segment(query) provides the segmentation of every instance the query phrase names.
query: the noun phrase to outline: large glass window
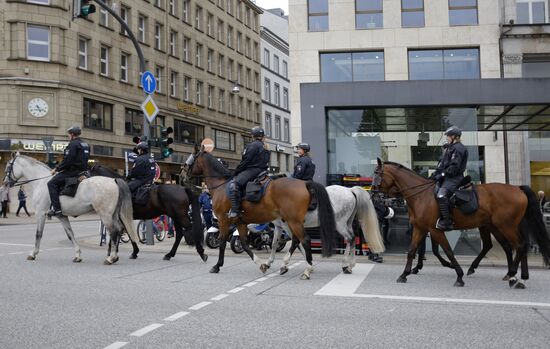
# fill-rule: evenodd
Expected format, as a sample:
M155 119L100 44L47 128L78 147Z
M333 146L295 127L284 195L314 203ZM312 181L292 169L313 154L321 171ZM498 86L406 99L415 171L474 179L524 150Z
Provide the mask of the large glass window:
M449 49L445 50L409 50L409 80L429 80L452 79L480 79L479 49Z
M308 0L308 31L328 31L328 0Z
M478 7L477 0L449 0L449 25L474 25L478 24Z
M550 21L548 7L548 0L516 0L516 10L517 24L534 24L547 23Z
M142 135L143 119L144 116L142 112L134 109L126 108L125 113L125 134L127 135L138 136Z
M356 0L355 5L355 9L356 29L364 29L383 28L383 0Z
M204 127L188 123L178 119L174 119L174 141L179 143L192 144L198 143L204 136Z
M235 143L235 133L214 129L214 139L216 149L234 151L236 150Z
M320 54L321 68L321 82L327 82L358 81L377 81L384 80L384 52L346 52L344 53L324 53Z
M107 130L112 131L112 115L113 105L85 98L83 101L83 111L84 127L103 130Z
M524 55L522 65L522 77L527 78L550 78L550 55Z
M28 25L27 28L27 59L31 60L48 61L50 60L50 31L49 27L42 26Z
M402 27L425 27L424 4L424 0L401 0L402 8L401 19L401 23Z

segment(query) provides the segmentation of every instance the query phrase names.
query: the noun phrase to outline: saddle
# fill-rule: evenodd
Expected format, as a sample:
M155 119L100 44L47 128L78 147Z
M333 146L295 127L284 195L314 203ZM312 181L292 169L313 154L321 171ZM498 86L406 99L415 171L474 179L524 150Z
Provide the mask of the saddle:
M91 177L91 175L89 171L83 171L76 177L65 178L65 183L63 189L60 191L60 195L68 196L73 197L76 195L79 184L86 179L90 177Z
M477 187L471 182L458 188L453 194L450 198L451 205L452 205L459 209L462 213L466 214L470 214L474 213L478 210L479 206L479 201L478 194L476 188Z
M155 186L152 184L146 184L142 186L141 186L133 193L132 194L132 200L133 204L140 205L147 205L150 200L151 193L150 195L151 189Z
M248 182L246 186L244 196L243 196L245 200L255 203L260 202L265 192L267 187L272 179L268 175L267 171L263 171L253 180Z

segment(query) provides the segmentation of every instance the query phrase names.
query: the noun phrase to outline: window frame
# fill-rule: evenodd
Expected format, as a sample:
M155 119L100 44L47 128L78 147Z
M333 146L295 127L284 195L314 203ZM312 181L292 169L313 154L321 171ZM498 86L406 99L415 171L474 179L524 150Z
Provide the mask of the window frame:
M159 93L163 93L162 88L162 76L164 71L164 67L157 65L155 67L155 73L154 75L157 80L156 83L156 92Z
M89 39L85 38L86 37L79 36L78 39L78 68L85 70L88 70L88 45ZM81 57L85 58L84 59L84 66L81 66L80 61ZM81 51L81 47L79 43L84 42L84 51Z
M449 26L462 26L479 25L479 1L477 0L473 0L476 2L475 6L451 6L451 2L454 0L448 0L449 22ZM452 24L451 21L451 12L454 11L467 10L471 10L473 9L477 10L476 11L476 22L474 23L460 24Z
M264 100L265 100L270 103L271 103L271 82L269 78L264 78Z
M316 32L329 31L329 1L327 0L322 0L327 2L327 12L310 12L310 8L309 3L311 1L317 1L315 0L308 0L306 4L307 8L307 13L308 17L307 20L308 32ZM327 19L327 27L325 28L317 29L313 29L312 30L310 21L311 17L326 17Z
M447 80L446 76L445 65L445 51L466 50L477 50L477 58L478 76L474 78L461 78L464 80L472 80L481 79L481 56L480 47L460 47L452 48L446 47L448 48L419 49L410 49L407 51L408 71L408 80L417 81L420 79L411 79L411 69L410 54L415 52L424 51L440 51L442 60L442 78L438 80ZM456 77L451 79L457 79Z
M172 70L170 73L170 97L177 98L177 86L178 76L178 72Z
M401 0L401 27L406 28L420 28L425 27L425 0L421 0L422 2L422 7L420 8L405 8L403 7L404 3L405 0ZM423 21L422 20L422 25L418 26L419 25L406 25L406 27L403 23L403 14L408 12L421 12Z
M142 43L146 43L146 38L147 20L147 16L143 15L144 14L139 14L138 17L138 41Z
M384 27L384 5L383 0L356 0L354 1L355 9L355 29L362 30L379 29L383 29ZM382 21L378 27L378 23L374 22L372 22L376 24L375 26L371 26L361 27L358 24L358 20L357 19L359 15L367 15L370 14L381 14L382 16ZM380 10L358 10L358 2L361 1L380 1L381 5L382 5Z
M130 57L129 54L125 53L126 52L121 52L120 59L120 81L127 83L128 83L129 79L129 73L128 75L129 69L129 61ZM125 63L123 66L123 56L125 59ZM123 71L124 73L124 79L123 76Z
M533 25L550 24L550 8L549 10L550 0L516 0L516 20L517 24L526 24ZM533 4L538 2L542 2L545 6L544 17L544 22L542 23L538 22L534 23L533 20ZM517 9L520 4L527 4L528 8L529 18L527 23L521 21L520 23L517 13Z
M154 43L154 47L157 51L158 50L162 51L162 32L163 26L161 23L157 22L155 22L155 26Z
M26 60L47 62L51 61L51 27L49 26L36 25L32 24L27 24L26 29ZM48 34L48 38L47 42L39 40L29 40L29 28L34 28L44 30L46 30ZM29 55L29 49L30 45L34 45L47 46L47 53L48 51L47 57L33 56Z
M215 148L221 150L235 152L236 150L236 135L235 133L219 129L213 128L213 132L214 138ZM218 133L223 133L227 134L229 142L229 147L227 148L219 144L218 139L219 138Z
M108 103L84 97L83 100L83 127L91 129L104 131L108 131L113 132L113 112L114 108L113 104ZM91 107L91 103L102 105L101 106L102 115L98 116L101 120L101 124L105 126L105 106L109 107L110 113L110 118L109 122L110 128L90 126L91 124L90 120L92 119ZM86 103L88 104L86 108Z
M109 52L110 48L108 46L104 45L100 45L100 75L103 76L108 77L109 75ZM103 72L103 66L105 66L105 72ZM105 59L103 56L103 52L105 52Z

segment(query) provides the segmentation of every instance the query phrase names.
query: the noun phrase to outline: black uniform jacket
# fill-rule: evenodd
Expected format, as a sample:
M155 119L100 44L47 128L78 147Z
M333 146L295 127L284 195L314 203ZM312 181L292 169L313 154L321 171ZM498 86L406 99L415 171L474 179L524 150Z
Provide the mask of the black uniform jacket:
M234 175L236 176L240 173L247 169L255 169L266 170L269 166L270 154L268 150L264 148L264 144L259 140L255 140L247 145L243 152L242 159L241 161L235 170Z
M64 157L61 163L57 166L56 171L66 173L77 172L79 173L87 170L87 163L89 158L90 150L89 145L79 138L76 138L70 141L64 152Z
M315 165L310 157L305 155L298 158L295 165L294 170L292 177L303 180L313 180L315 172Z

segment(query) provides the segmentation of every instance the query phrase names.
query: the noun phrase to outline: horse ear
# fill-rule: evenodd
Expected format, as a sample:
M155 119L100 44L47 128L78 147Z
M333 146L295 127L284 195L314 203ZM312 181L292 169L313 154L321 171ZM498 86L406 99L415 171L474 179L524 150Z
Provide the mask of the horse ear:
M377 163L379 167L382 167L383 163L381 159L378 157L377 158Z

